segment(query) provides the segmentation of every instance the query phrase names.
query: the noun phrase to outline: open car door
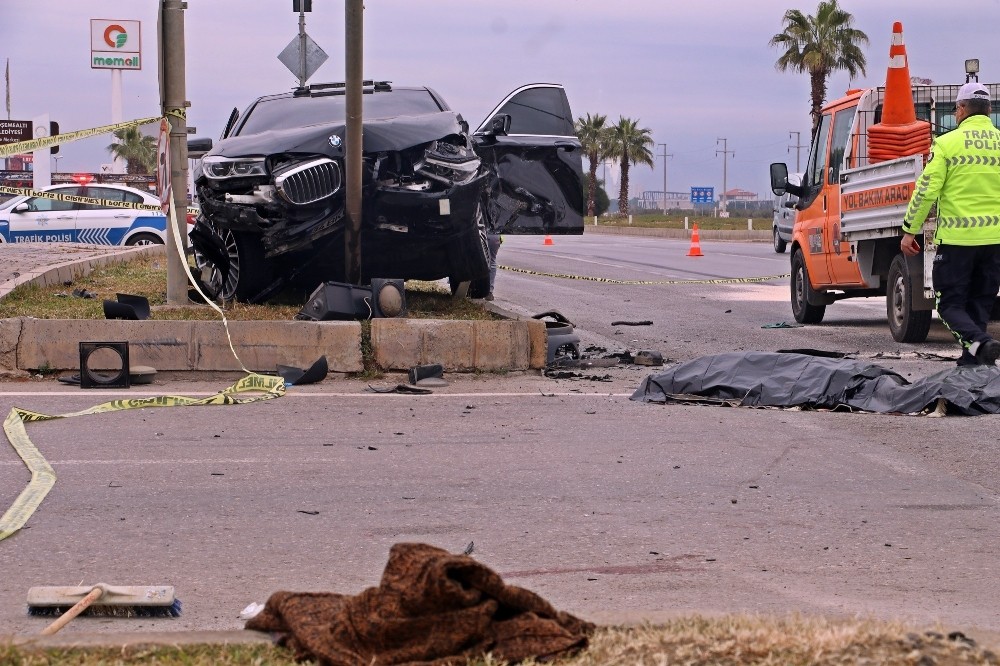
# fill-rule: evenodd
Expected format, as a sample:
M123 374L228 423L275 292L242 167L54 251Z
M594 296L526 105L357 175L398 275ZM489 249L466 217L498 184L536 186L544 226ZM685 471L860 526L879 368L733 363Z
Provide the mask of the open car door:
M530 84L513 91L499 104L473 134L476 151L493 173L487 188L487 225L492 233L515 234L583 234L583 205L582 148L575 134L572 114L564 88L557 84Z

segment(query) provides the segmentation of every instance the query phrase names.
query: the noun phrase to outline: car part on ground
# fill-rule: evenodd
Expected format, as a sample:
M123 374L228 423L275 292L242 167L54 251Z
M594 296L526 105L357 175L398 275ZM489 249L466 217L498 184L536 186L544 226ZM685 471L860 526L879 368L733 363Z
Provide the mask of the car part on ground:
M547 365L559 362L564 359L580 359L579 345L580 341L579 335L575 333L574 324L558 311L549 311L534 315L531 317L542 321L546 324L547 342Z

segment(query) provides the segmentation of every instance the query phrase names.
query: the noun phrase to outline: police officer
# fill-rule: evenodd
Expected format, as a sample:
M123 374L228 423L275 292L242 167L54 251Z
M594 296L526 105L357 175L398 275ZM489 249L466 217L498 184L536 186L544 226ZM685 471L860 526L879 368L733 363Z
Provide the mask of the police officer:
M901 252L912 257L921 251L916 238L933 204L937 203L936 254L933 264L932 275L937 310L942 320L962 346L963 351L957 365L994 365L1000 355L1000 343L986 332L994 302L1000 287L1000 132L990 120L991 102L987 87L971 81L961 87L956 98L956 129L934 139L927 164L917 182L904 218Z

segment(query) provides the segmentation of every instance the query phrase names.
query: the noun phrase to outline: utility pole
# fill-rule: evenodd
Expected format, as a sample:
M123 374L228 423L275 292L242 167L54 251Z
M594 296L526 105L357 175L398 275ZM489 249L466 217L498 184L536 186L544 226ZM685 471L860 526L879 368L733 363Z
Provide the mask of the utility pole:
M729 155L735 155L735 152L727 150L727 138L717 138L717 144L722 141L723 148L720 152L717 148L716 153L716 157L721 153L723 156L723 190L721 196L722 211L727 211L726 203L727 181L727 164Z
M659 143L658 145L664 150L661 154L663 158L663 197L662 201L663 205L663 214L667 215L667 203L666 205L667 197L667 158L674 155L666 153L666 143Z
M796 148L796 172L801 172L800 163L800 150L803 146L800 142L800 138L801 132L797 131L789 131L789 138L791 139L793 134L796 138L796 143L792 145L788 146L788 153L792 148Z
M184 20L184 13L187 3L183 0L162 0L160 15L160 59L162 70L162 86L161 111L170 123L169 137L170 167L169 179L182 247L176 247L173 230L168 230L166 237L167 263L167 303L173 305L182 305L188 302L187 290L188 282L182 257L186 255L186 224L188 165L186 108L190 105L186 99Z
M359 284L361 276L361 255L360 238L362 215L362 196L363 66L363 0L346 0L345 5L345 82L346 122L346 197L345 270L347 283Z

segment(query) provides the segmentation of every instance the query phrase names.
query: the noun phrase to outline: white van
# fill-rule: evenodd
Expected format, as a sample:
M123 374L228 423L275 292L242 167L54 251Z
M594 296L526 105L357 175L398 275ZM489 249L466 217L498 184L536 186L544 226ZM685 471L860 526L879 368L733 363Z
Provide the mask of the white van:
M798 197L787 192L780 197L776 199L772 228L774 252L781 254L785 252L787 243L791 241L796 212L794 207L798 200ZM801 184L802 173L793 173L788 176L788 182L797 185Z

